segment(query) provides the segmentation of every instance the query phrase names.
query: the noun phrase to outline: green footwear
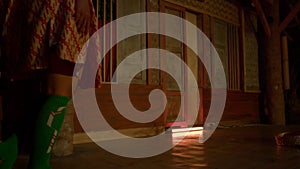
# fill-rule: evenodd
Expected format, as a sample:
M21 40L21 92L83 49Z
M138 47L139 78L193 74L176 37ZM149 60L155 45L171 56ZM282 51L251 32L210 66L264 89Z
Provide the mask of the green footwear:
M17 157L18 153L18 145L17 136L14 134L4 142L0 143L0 157L1 161L0 165L0 169L12 169L15 161Z
M51 169L49 162L51 155L52 149L55 143L56 138L61 127L64 119L66 106L70 99L69 97L50 95L46 102L42 108L38 118L37 123L35 135L35 140L33 150L33 154L32 152L29 165L29 169Z

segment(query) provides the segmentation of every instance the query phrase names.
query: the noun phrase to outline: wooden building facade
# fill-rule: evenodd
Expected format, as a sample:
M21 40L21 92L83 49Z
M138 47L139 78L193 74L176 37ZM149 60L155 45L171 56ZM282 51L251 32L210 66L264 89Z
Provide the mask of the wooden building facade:
M203 125L210 106L211 91L209 78L202 63L191 49L182 43L170 37L154 34L141 34L129 38L122 41L112 48L105 58L102 63L102 87L96 90L97 100L101 111L105 118L112 127L119 130L148 128L154 131L173 125L181 127L194 126L199 126ZM99 0L96 5L98 14L99 28L108 23L116 19L126 15L140 12L162 12L174 15L182 18L192 23L202 30L211 41L218 53L223 64L226 76L228 89L226 106L223 114L222 123L232 122L236 124L241 123L259 122L259 103L260 87L258 54L259 50L257 39L258 24L256 13L243 7L238 1L226 0L131 0L127 1L121 0ZM113 73L120 62L126 57L132 53L146 48L160 48L168 50L179 57L189 66L197 80L200 93L200 105L197 119L195 124L191 123L189 113L188 109L189 103L182 99L176 82L169 75L162 71L154 69L143 71L136 75L132 81L130 88L130 98L134 106L141 111L146 111L150 106L148 99L149 93L154 89L160 89L164 91L167 97L167 103L166 108L162 115L153 122L145 123L135 123L125 118L118 112L113 103L110 91L112 83L119 81L113 77ZM152 62L161 62L161 60L154 60L149 56L144 56L132 61L131 66L134 69L144 64L148 64ZM184 39L189 40L192 36L197 36L197 32L188 32L184 29L184 25L179 25L176 29L182 32ZM116 27L105 30L110 40L114 40ZM79 133L83 131L78 120L75 120L75 132ZM174 124L174 120L179 116L180 121ZM181 72L182 66L178 65L178 71ZM135 31L134 24L131 31ZM210 59L209 54L205 58ZM184 106L180 107L182 101ZM181 108L183 113L179 114Z

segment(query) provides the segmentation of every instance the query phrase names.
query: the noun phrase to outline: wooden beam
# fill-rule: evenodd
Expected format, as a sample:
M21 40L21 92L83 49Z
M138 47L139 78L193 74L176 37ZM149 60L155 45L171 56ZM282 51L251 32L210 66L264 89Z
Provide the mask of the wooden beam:
M290 41L294 41L294 40L289 34L287 31L283 31L284 35L287 36L288 40Z
M266 18L265 14L263 10L260 2L258 1L260 0L253 0L253 3L257 10L258 15L261 21L265 32L267 37L270 37L271 35L271 30Z
M288 25L297 14L299 12L300 8L300 0L298 0L298 1L294 7L288 15L281 23L279 27L279 31L282 32Z
M295 19L297 23L297 24L295 25L300 26L300 21L298 15L297 16L296 14ZM291 11L293 9L293 5L288 1L285 2L288 2L288 5ZM289 26L290 26L290 25L289 24Z
M266 0L266 1L269 5L273 5L273 0Z
M282 36L281 41L282 49L282 53L283 75L283 85L285 90L289 90L290 88L290 82L289 69L289 65L288 48L288 37L286 36Z
M269 14L273 17L273 22L269 24L272 34L271 38L265 38L263 44L263 56L265 60L263 70L265 71L264 75L265 81L264 92L266 97L265 98L266 103L265 107L271 124L278 125L285 125L285 104L284 100L283 81L282 61L281 42L281 35L279 31L280 17L280 0L274 0L273 4L272 9Z

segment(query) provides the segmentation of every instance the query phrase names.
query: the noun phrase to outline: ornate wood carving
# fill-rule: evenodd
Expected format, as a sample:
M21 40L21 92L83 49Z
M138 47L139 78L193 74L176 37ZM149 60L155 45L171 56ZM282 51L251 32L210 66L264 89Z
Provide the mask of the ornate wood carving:
M258 57L258 46L256 38L255 31L257 31L257 20L255 15L245 12L246 19L245 20L245 56L244 60L245 66L245 72L244 76L245 84L245 90L248 91L255 92L259 92L259 78Z
M196 0L165 0L167 1L184 7L188 9L194 10L198 12L206 14L223 20L227 22L239 25L239 7L234 4L227 1L221 0L208 0L204 2L203 2Z

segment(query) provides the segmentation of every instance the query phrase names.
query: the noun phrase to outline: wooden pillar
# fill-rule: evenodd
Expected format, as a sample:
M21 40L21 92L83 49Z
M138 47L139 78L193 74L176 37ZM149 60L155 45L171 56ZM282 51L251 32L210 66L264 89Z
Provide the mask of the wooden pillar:
M288 43L287 36L283 36L281 41L282 49L282 53L283 69L283 80L284 88L285 90L289 90L290 88L290 81L289 70L289 66L288 49Z
M264 54L266 58L265 68L266 74L266 105L267 113L269 117L271 123L277 125L285 125L285 108L283 88L283 79L281 51L281 42L279 26L280 22L279 5L279 0L274 0L272 9L270 12L269 16L273 18L273 21L271 21L270 26L271 32L271 36L265 38L264 47Z

